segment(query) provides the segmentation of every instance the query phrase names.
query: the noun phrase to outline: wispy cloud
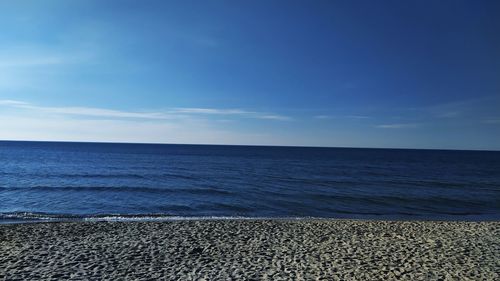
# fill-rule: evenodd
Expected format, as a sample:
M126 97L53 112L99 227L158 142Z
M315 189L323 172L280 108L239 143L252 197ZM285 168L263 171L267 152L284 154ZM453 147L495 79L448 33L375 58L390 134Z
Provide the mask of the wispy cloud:
M54 56L39 56L41 57L35 57L27 58L23 57L21 58L1 58L0 63L0 68L24 67L42 66L59 65L64 64L68 62L65 58Z
M24 102L20 101L12 100L0 100L0 105L12 107L22 109L35 111L54 114L75 115L94 117L117 118L128 118L151 119L168 119L173 117L167 114L156 112L133 112L116 110L99 108L87 107L53 107L39 106Z
M345 118L356 119L370 119L373 117L361 115L348 115L346 116L345 117Z
M288 120L286 116L235 109L193 108L174 108L153 112L130 111L88 107L66 107L44 106L17 100L0 100L0 139L11 140L47 140L80 141L142 142L177 143L234 144L291 144L290 140L278 134L262 132L258 129L242 130L239 125L235 124L239 119L234 117L276 120ZM202 118L206 114L211 114L213 118Z
M487 124L500 124L500 118L496 119L487 119L482 121L482 123Z
M317 115L313 117L316 119L332 119L335 117L328 115Z
M460 122L465 119L469 121L482 122L481 120L487 119L489 115L494 115L498 110L498 104L500 101L499 96L479 96L476 98L466 99L426 106L409 108L403 109L408 113L416 114L425 119L433 119L437 121L439 119Z
M255 118L262 119L276 120L281 121L285 121L292 120L292 118L287 116L280 115L266 114L259 114L255 115Z
M313 117L317 119L370 119L373 117L361 115L345 115L341 116L323 115L317 115Z
M0 105L9 106L22 106L29 105L28 103L20 101L12 100L0 100Z
M436 117L443 118L455 118L460 116L460 112L458 111L449 111L447 112L443 112L436 115Z
M35 45L31 46L18 46L15 48L0 48L0 68L14 69L21 68L46 67L52 67L73 64L78 64L90 62L95 58L95 55L87 50L57 50L51 49L51 50Z
M282 121L287 120L291 120L291 118L287 116L260 112L248 111L237 109L194 108L175 108L159 112L144 112L124 111L111 109L88 107L62 107L40 106L21 101L11 100L0 100L0 105L4 106L53 114L75 115L91 117L114 118L126 118L149 119L154 119L158 120L183 118L195 115L214 115L239 116L247 118L262 119L277 120Z
M418 124L414 123L402 123L398 124L383 124L374 126L377 128L390 129L399 129L410 128L414 128L418 127Z
M197 114L218 115L234 115L246 117L248 118L265 119L284 121L291 120L292 118L288 116L262 112L249 111L238 109L226 109L204 108L176 108L170 111L172 113Z
M51 48L39 44L34 43L30 44L15 44L7 46L0 46L0 87L0 91L19 92L54 90L53 87L60 87L66 83L65 79L74 74L81 73L85 66L100 64L104 59L97 59L100 55L91 48L84 48L80 46L73 47L62 44ZM94 68L94 74L100 73L105 68ZM83 79L83 76L77 74L78 80ZM73 86L80 88L74 84ZM87 82L86 85L91 84Z
M269 135L256 132L242 132L204 122L200 120L181 120L181 123L168 121L160 122L155 122L151 120L123 119L118 120L114 119L77 119L49 116L42 118L12 116L0 115L0 140L31 140L62 141L88 141L123 142L170 143L228 144L281 144L289 140L285 139L280 136Z
M198 114L209 114L228 115L237 115L250 114L254 112L252 112L236 109L224 109L204 108L175 108L171 111L179 113Z

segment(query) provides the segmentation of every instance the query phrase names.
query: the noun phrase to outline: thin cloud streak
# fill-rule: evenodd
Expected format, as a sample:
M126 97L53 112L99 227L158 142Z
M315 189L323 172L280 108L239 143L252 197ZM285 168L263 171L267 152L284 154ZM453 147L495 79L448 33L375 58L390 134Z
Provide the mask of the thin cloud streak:
M239 115L251 118L262 119L266 119L284 121L290 120L293 118L286 116L282 115L265 113L261 112L249 111L238 109L225 109L203 108L175 108L172 113L198 114L203 114L226 115Z
M250 132L244 133L225 128L221 128L200 120L181 120L177 122L168 121L158 122L153 120L113 119L78 119L50 116L44 118L11 116L0 115L0 139L5 140L85 141L122 142L157 143L188 143L211 144L279 144L286 140L277 136L262 134L258 132Z
M256 114L255 118L262 119L276 120L281 121L288 121L293 119L291 118L286 116L278 115L259 115L261 114L257 115Z
M344 117L347 117L345 118L356 119L371 119L371 117L370 116L356 115L349 115Z
M339 118L344 119L359 119L357 120L366 119L370 119L373 117L361 115L348 115L340 116L322 115L317 115L313 117L316 119L335 119Z
M410 128L414 128L418 127L418 124L412 123L404 123L402 124L383 124L375 126L376 128L389 129L401 129Z
M292 119L289 117L280 115L265 113L240 110L241 109L225 109L203 108L176 108L162 112L139 112L125 111L101 108L85 107L50 107L34 105L26 102L13 100L0 100L0 105L15 108L42 112L54 114L74 115L95 117L112 118L126 118L149 119L163 120L184 118L195 115L225 115L240 116L248 118L275 120L283 121Z
M315 116L314 117L314 118L319 119L331 119L334 117L327 115L317 115Z
M0 105L13 106L19 106L28 105L28 103L14 100L0 100Z
M21 67L43 66L56 65L64 64L67 62L64 58L56 57L37 57L33 58L10 59L2 59L0 62L0 68Z
M486 119L488 120L483 120L482 123L487 124L500 124L500 119Z
M460 112L458 111L451 111L447 112L444 112L440 114L437 115L437 117L442 118L455 118L460 116Z
M151 119L171 119L172 116L162 113L150 112L152 113L131 112L107 109L100 108L84 107L48 107L32 105L32 104L20 101L10 100L0 100L0 105L2 105L22 109L36 111L55 114L76 115L96 117L128 118Z
M178 113L199 114L211 114L230 115L249 114L253 114L256 112L242 111L244 110L234 109L223 109L203 108L176 108L172 111Z
M12 48L0 48L0 68L6 68L10 69L19 68L44 67L61 66L71 64L78 64L92 62L95 58L96 54L85 50L44 50L39 46L34 45L29 47L23 46L14 49Z

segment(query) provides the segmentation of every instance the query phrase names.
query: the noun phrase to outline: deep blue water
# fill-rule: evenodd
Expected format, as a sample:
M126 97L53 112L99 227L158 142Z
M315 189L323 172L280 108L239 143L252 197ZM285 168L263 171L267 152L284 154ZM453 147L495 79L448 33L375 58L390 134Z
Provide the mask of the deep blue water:
M313 217L394 219L500 220L500 152L378 149L230 146L78 143L34 142L0 142L0 221L32 218L65 217L92 217L108 215L143 215L197 217Z

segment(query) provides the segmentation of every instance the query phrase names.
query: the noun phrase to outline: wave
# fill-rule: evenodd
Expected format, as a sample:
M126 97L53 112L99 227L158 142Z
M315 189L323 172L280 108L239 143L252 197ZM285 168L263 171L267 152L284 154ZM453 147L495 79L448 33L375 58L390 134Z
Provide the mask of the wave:
M40 186L18 187L5 187L0 186L0 191L33 191L56 192L127 192L159 193L175 193L198 194L223 195L231 195L234 193L227 190L223 190L215 188L183 188L161 187L144 187L122 186Z
M26 177L47 179L51 178L60 179L135 179L144 180L167 179L173 179L194 180L198 179L194 176L170 173L152 173L154 174L147 173L143 174L133 173L128 174L126 173L114 173L109 174L105 173L84 173L80 174L76 173L56 173L52 174L48 173L24 173L22 174L10 172L0 172L0 175L5 176Z
M419 206L463 206L479 207L489 203L496 204L498 198L493 197L469 198L461 198L432 195L414 197L399 195L368 195L346 194L326 194L315 193L311 194L304 194L302 198L310 198L322 202L347 202L365 205L367 204L376 205L397 206L401 205L406 206L412 205Z
M0 213L0 225L2 221L33 222L70 222L74 221L93 222L107 221L112 222L117 221L170 221L203 220L291 220L314 219L324 219L326 218L312 217L269 217L263 216L259 217L243 216L183 216L164 214L105 214L83 215L62 214L27 212L9 212L5 213Z
M135 173L127 174L122 174L116 173L118 174L66 174L54 175L54 177L59 178L82 178L105 179L143 179L147 180L152 179L178 179L191 180L196 179L196 177L188 175L175 174L171 173L165 173L151 174L147 173L143 174L133 174Z
M193 221L216 220L333 220L337 219L362 220L393 220L397 221L406 220L410 220L425 221L430 219L429 217L421 214L401 212L356 212L344 210L336 210L337 216L331 216L327 217L321 216L221 216L184 216L160 213L144 214L94 214L86 215L62 214L35 212L10 212L0 213L0 224L25 223L56 222L151 222L174 221ZM492 214L476 212L464 212L462 213L443 213L439 216L434 217L432 220L457 221L497 221L497 218L488 216Z

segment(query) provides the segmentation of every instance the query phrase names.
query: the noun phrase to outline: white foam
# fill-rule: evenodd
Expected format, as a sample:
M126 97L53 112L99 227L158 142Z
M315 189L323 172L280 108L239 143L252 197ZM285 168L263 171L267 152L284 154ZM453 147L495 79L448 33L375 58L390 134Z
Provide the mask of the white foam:
M104 216L102 217L87 217L82 219L85 221L189 221L212 220L294 220L309 219L313 219L313 217L255 217L233 216L124 216Z

